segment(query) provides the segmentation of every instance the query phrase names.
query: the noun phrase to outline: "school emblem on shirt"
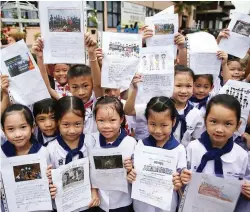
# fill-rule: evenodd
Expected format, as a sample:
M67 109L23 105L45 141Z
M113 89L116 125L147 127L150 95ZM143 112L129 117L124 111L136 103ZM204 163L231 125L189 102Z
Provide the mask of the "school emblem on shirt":
M59 167L60 166L63 165L63 159L59 159L58 162Z

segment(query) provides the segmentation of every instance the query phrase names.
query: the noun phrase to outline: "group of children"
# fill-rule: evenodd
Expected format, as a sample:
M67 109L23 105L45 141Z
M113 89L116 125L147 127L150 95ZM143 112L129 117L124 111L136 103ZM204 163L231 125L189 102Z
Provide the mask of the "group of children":
M175 42L179 50L175 66L174 89L172 97L160 96L151 98L147 105L143 106L134 104L138 91L138 85L144 78L139 74L135 75L128 90L121 93L119 89L101 88L101 79L102 53L100 49L96 49L96 41L87 33L85 37L85 43L88 50L90 66L82 65L55 64L54 69L55 89L48 75L48 66L43 63L43 41L40 37L35 41L32 50L36 57L41 74L52 98L39 101L30 107L10 102L8 90L9 84L7 76L1 76L2 97L1 102L1 123L4 135L2 140L1 157L13 157L30 154L38 154L46 158L48 164L47 173L52 200L56 197L57 188L53 183L50 170L87 156L92 149L105 148L121 148L125 156L124 167L127 171L128 193L117 191L109 191L91 187L92 200L87 207L79 209L78 211L149 212L163 212L164 210L151 205L131 198L131 183L136 180L136 170L133 165L132 155L137 144L169 150L176 152L177 162L176 171L173 175L174 192L172 198L171 212L177 211L180 198L177 191L182 189L190 182L193 172L206 173L227 179L232 178L242 180L242 190L235 211L240 212L250 211L250 138L249 133L250 117L245 132L240 140L246 144L244 149L234 142L234 134L240 126L241 106L237 99L227 94L218 94L220 87L219 79L214 79L212 75L194 75L193 71L186 66L186 50L184 46L185 38L180 34L176 35ZM238 59L228 60L228 55L220 50L217 57L222 60L222 85L229 80L248 81L250 61L244 71ZM143 27L144 40L153 35L149 28ZM223 30L218 37L225 39L227 35Z

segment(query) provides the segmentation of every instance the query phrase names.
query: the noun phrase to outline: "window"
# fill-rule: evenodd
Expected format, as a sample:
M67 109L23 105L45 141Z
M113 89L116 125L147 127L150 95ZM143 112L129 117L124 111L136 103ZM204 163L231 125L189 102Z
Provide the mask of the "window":
M104 25L104 11L103 13L104 9L104 5L103 3L105 2L99 1L87 1L87 4L92 8L95 10L97 10L97 18L100 23L100 25L103 31ZM88 27L94 27L94 24L90 21L88 19ZM90 9L87 13L88 13L87 15L92 12L91 11Z
M117 25L118 21L122 20L121 19L121 2L119 1L108 1L107 3L108 19L108 27L111 28L115 28Z
M149 17L154 15L154 10L152 8L148 8L147 6L146 11L146 17Z

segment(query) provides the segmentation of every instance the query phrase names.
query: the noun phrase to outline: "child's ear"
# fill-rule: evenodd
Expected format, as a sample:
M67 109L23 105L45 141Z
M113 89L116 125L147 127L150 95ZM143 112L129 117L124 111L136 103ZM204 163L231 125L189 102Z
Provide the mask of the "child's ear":
M176 117L173 121L173 125L172 126L174 127L176 123Z
M221 76L223 77L223 69L221 72Z
M34 133L36 126L36 124L34 122L32 129L32 133Z
M211 93L212 89L213 91L214 85L212 85L210 91Z
M121 125L125 120L125 117L123 117L125 116L121 117L120 122Z

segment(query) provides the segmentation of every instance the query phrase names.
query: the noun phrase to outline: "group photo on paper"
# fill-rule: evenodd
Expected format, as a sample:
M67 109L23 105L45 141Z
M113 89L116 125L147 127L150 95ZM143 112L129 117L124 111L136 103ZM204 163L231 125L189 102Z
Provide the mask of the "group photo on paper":
M149 13L148 7L133 2L38 1L39 25L39 33L30 44L20 22L19 31L8 32L8 26L3 33L7 40L7 44L1 43L1 169L0 173L1 197L1 211L6 212L156 212L250 212L250 14L236 10L231 13L227 24L219 29L216 34L204 29L200 21L191 29L184 29L184 20L179 11L180 7L190 5L185 2L173 2L166 8ZM112 26L123 28L136 20L138 33L106 30L106 20L112 21ZM192 7L214 6L213 2L197 3L191 2ZM108 16L107 20L102 19L100 5L104 6ZM17 8L33 4L16 2ZM1 3L1 8L9 7L13 2ZM224 1L220 6L232 2ZM7 13L3 13L3 23ZM24 36L14 36L19 32ZM116 16L120 12L122 17Z

